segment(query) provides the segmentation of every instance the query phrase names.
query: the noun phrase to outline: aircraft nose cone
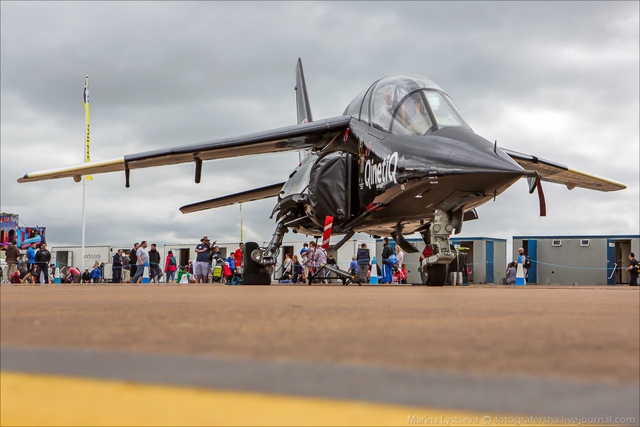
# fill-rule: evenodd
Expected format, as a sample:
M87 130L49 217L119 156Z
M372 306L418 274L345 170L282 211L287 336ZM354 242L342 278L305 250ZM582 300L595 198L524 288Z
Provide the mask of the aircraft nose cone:
M511 173L521 174L525 171L521 166L499 148L495 149L487 149L487 147L474 147L466 153L466 167L470 169L476 169L479 171Z
M524 169L509 156L489 141L470 131L459 129L450 129L447 133L455 135L447 135L450 143L448 144L449 150L446 163L452 168L469 172L484 172L505 173L523 175Z

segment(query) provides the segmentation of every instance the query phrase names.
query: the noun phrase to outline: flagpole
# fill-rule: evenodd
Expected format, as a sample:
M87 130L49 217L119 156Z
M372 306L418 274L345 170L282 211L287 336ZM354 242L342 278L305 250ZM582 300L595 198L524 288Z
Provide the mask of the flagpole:
M83 105L85 112L86 123L85 156L85 162L90 162L90 109L89 98L88 75L86 75L83 97ZM83 176L83 191L82 214L82 249L81 272L84 272L85 264L85 248L86 212L86 179L92 180L91 174L87 176Z
M84 273L85 247L85 227L86 223L85 216L86 194L86 180L83 175L83 187L82 210L82 249L81 254L82 258L81 265L81 274Z
M244 242L243 233L243 227L242 208L242 203L239 204L240 216L240 243L242 243Z

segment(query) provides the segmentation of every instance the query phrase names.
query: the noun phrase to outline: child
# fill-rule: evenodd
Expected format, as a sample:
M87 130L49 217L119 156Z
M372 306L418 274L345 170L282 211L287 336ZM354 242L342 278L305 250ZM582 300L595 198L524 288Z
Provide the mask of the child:
M298 256L294 254L292 258L293 262L293 273L292 282L295 283L300 283L303 281L304 269L300 262L299 263Z
M517 265L515 261L514 261L509 264L507 269L506 272L506 279L507 285L514 285L516 280L517 273L517 269L516 267Z
M352 256L352 260L349 267L349 272L353 275L357 275L358 273L358 267L357 258L354 254L354 256Z
M225 262L225 263L222 268L222 274L224 279L224 283L230 283L232 279L233 275L233 271L235 270L235 264L232 259L231 263L232 261L234 264L232 269L231 264L230 262ZM231 257L226 258L231 260Z
M190 275L186 266L183 266L179 271L177 277L177 282L185 285L189 283L189 281ZM183 276L185 276L187 280L182 280Z
M99 266L98 262L96 262L92 271L91 272L91 278L94 284L95 283L99 283L100 280L102 276L102 271Z
M291 279L291 275L288 273L287 273L283 275L278 282L279 283L290 284L294 282Z
M407 264L403 263L400 268L398 273L399 283L402 284L406 284L407 282L407 272L406 265Z

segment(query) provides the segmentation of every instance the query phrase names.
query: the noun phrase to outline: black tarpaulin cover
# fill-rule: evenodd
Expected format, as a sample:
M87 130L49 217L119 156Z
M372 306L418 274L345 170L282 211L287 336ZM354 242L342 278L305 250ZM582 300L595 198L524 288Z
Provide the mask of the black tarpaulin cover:
M332 153L319 159L311 172L309 186L309 202L319 220L323 221L327 215L333 216L337 220L349 219L349 196L348 192L349 178L349 170L348 157L346 154Z

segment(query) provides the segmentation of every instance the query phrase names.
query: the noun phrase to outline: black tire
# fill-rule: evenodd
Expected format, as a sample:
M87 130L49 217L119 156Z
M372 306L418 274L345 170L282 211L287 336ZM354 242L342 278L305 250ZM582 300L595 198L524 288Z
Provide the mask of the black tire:
M251 252L260 246L255 242L246 242L244 246L242 265L243 270L242 285L271 285L271 277L267 269L262 265L254 261L251 257Z
M420 271L420 276L421 280L420 285L426 285L427 281L427 272L426 274L423 270L423 266L420 266L419 273Z
M447 278L447 264L435 264L428 267L428 275L426 283L427 286L444 286Z

